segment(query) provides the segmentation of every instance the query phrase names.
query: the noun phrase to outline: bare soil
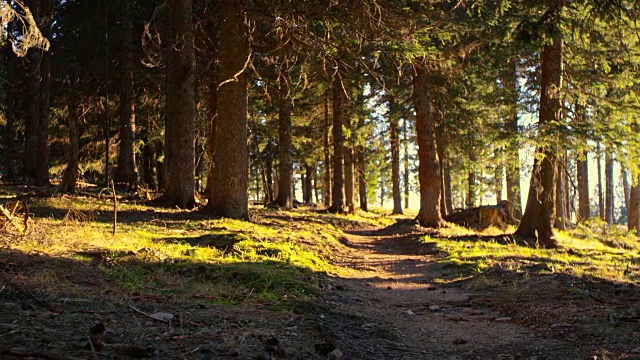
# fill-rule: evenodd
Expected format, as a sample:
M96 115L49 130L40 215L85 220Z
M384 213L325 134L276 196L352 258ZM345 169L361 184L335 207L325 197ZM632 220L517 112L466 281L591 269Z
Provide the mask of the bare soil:
M381 229L345 228L347 234L341 241L347 249L336 254L335 263L351 270L342 278L326 277L321 286L319 300L312 303L291 299L287 312L249 302L245 305L214 305L202 298L190 298L130 296L99 292L110 280L92 264L0 250L0 359L119 359L138 358L171 359L452 359L640 359L640 291L631 285L591 281L545 271L534 266L526 273L503 269L499 266L473 276L463 277L441 260L446 256L434 244L418 242L426 231L406 221ZM51 279L83 278L75 285L88 296L71 298L27 287L25 279L42 274L45 268ZM170 320L163 318L162 313L174 315Z

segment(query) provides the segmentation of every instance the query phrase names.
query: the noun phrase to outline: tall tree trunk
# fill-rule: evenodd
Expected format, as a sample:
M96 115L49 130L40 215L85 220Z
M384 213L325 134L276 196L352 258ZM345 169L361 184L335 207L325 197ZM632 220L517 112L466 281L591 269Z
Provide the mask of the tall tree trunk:
M167 91L167 123L169 127L169 142L167 146L170 151L168 187L163 199L168 206L176 206L180 208L193 208L195 204L195 123L194 114L195 110L194 99L194 34L192 20L192 0L169 0L169 6L170 38L172 42L168 54Z
M624 199L624 204L627 215L630 207L630 186L628 176L628 172L624 166L621 166L621 171L622 183Z
M471 169L468 171L467 178L467 183L468 187L467 192L467 200L466 207L469 208L475 207L477 202L476 181L476 175L475 171ZM471 164L470 166L473 168L477 159L474 152L473 153L473 149L469 155L469 159Z
M578 210L579 220L585 220L590 218L590 197L589 193L588 164L588 152L584 151L584 159L578 159L577 164L578 199L579 201L578 206Z
M409 182L410 178L409 159L409 152L408 148L409 146L408 125L407 127L408 120L405 118L403 122L403 165L404 171L403 176L404 198L404 205L405 209L408 209L410 204L409 201L410 189Z
M124 6L124 14L122 24L123 29L122 36L121 63L120 76L121 74L120 95L120 140L119 149L115 179L116 182L126 184L132 187L137 185L138 177L135 154L135 106L133 92L134 71L133 66L132 42L133 30L131 10L131 5L127 2Z
M329 140L331 123L329 113L329 91L327 90L324 96L323 106L324 110L323 143L324 166L323 177L323 190L324 206L329 207L332 201L332 196L331 192L332 188L331 183L331 165L330 142Z
M555 217L556 177L556 134L548 129L550 124L562 121L562 113L561 98L563 63L563 40L555 38L552 43L544 46L542 57L541 91L539 117L539 136L550 143L538 146L532 171L531 182L527 204L522 220L515 234L526 237L537 237L539 244L544 247L556 247L557 243L553 228ZM561 8L554 8L553 12L560 12Z
M445 205L447 209L447 213L450 214L454 211L453 202L452 180L451 173L451 167L450 162L448 158L445 153L444 168L443 167L444 178L444 187L446 202L445 200Z
M640 174L635 180L632 185L630 191L630 197L628 215L628 231L635 231L636 235L640 236Z
M598 142L597 147L597 164L598 184L597 182L598 190L598 214L601 220L605 220L605 211L604 192L604 188L602 178L603 178L602 169L602 150L600 145Z
M567 208L566 199L566 194L567 190L566 183L566 169L567 165L566 161L566 157L562 157L558 159L557 164L556 195L556 217L554 225L557 228L561 230L566 230L567 226L568 213L566 212Z
M364 147L360 145L356 149L356 154L357 168L358 178L359 192L360 210L367 212L368 210L368 193L367 189L366 168L366 163Z
M228 0L220 3L219 14L226 20L222 23L219 35L219 67L218 116L214 148L214 183L215 193L210 197L214 200L208 208L213 214L225 217L245 219L249 219L248 202L248 157L247 134L247 109L248 103L247 82L245 64L250 55L248 29L243 2L239 0Z
M505 127L510 140L505 156L506 164L506 176L507 200L511 203L512 213L513 217L520 219L522 215L522 208L520 178L520 160L519 155L520 143L518 137L519 133L518 122L518 94L517 71L515 62L508 66L509 71L505 77L505 89L507 92L509 106L509 110L508 114L505 118Z
M157 181L158 174L156 157L157 159L158 140L151 140L150 135L155 129L156 127L155 123L149 115L146 120L146 123L141 134L141 137L144 143L144 146L142 150L142 170L141 179L148 189L153 190L158 189L158 179Z
M62 180L58 186L56 191L63 193L74 193L76 188L77 183L80 172L79 163L79 138L78 127L79 123L78 106L76 99L76 96L69 96L66 103L67 110L69 141L67 152L67 166L63 173Z
M349 214L355 213L356 208L355 205L355 159L353 151L353 148L349 146L344 148L344 157L345 197L345 206Z
M413 85L414 91L413 97L416 115L416 132L418 147L420 195L420 208L417 219L421 226L432 228L439 228L443 226L444 222L441 215L440 206L441 189L440 184L440 167L436 142L435 125L435 113L433 95L430 90L433 76L427 66L416 62L413 67L414 71Z
M17 70L19 62L15 61L10 61L14 56L11 42L5 41L5 45L2 49L3 52L2 61L6 62L7 72L6 76L8 80L1 85L5 86L6 105L4 115L6 120L5 135L3 138L4 142L5 162L3 167L5 175L3 180L5 184L14 180L16 176L16 155L17 151L16 147L16 129L18 113L18 101L19 93L18 70ZM7 25L7 31L12 31L15 24L11 23Z
M312 200L313 188L313 182L315 170L314 169L316 168L308 164L304 164L304 168L303 189L306 189L306 192L303 197L303 202L306 204L310 204L314 201Z
M37 140L37 153L35 173L35 184L41 186L46 185L50 185L49 174L49 134L50 112L51 65L51 52L47 51L42 53L40 67L40 95L39 118ZM50 38L51 32L51 25L53 18L54 4L54 0L45 0L40 2L40 7L39 12L41 32L45 38Z
M206 195L208 204L213 204L213 194L215 193L214 174L214 169L215 165L214 160L214 155L216 139L216 126L218 117L217 102L217 95L218 91L217 86L218 77L217 66L213 63L209 68L207 74L209 78L208 81L210 85L206 91L206 102L207 131L207 153L209 161L207 172ZM271 197L268 201L272 201Z
M505 168L504 163L504 158L502 154L498 154L498 161L495 168L495 188L496 204L500 203L503 200L502 195L503 190L504 168Z
M344 171L343 167L344 155L344 139L343 126L345 123L345 108L347 100L345 91L342 84L341 74L338 72L334 77L332 90L333 96L333 125L332 129L334 154L333 155L333 163L332 204L328 211L336 213L345 213Z
M41 98L41 61L43 52L38 49L33 48L28 51L26 58L27 60L27 84L25 105L26 107L25 130L25 137L23 153L23 159L22 176L35 180L38 152L37 152L39 132ZM26 3L31 10L35 18L39 20L39 11L38 2L31 0Z
M441 189L440 204L440 209L442 217L445 217L447 214L447 202L450 200L446 198L445 173L444 169L445 165L446 137L444 121L440 112L438 112L438 118L436 124L436 143L438 154L439 164L440 170L440 185Z
M392 214L403 214L402 205L402 196L400 186L400 152L399 129L399 119L398 117L399 107L394 97L390 95L389 100L389 117L390 137L391 159L392 187L393 209Z
M278 116L278 176L278 183L279 193L274 203L281 208L290 209L293 205L293 173L291 155L292 157L292 133L291 110L291 101L288 95L289 90L284 88L279 91L278 96L279 115Z
M614 195L613 188L614 190L613 175L613 161L612 154L608 150L605 155L605 190L606 188L605 197L605 222L610 225L614 223Z

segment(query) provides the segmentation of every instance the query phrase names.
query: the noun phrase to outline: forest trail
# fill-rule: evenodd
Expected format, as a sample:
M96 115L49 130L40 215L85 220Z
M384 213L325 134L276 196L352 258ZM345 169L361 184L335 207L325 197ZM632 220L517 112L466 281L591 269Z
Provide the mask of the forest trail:
M438 262L443 256L434 243L422 243L417 240L425 234L425 230L407 223L400 222L387 228L347 230L341 241L350 250L341 256L338 265L349 268L348 274L324 286L330 292L329 305L333 307L335 319L327 319L327 330L348 349L349 358L360 359L567 359L580 358L574 345L539 336L530 328L513 323L507 315L492 307L491 291L476 291L463 279L446 284L433 283L434 278L442 276L442 269Z

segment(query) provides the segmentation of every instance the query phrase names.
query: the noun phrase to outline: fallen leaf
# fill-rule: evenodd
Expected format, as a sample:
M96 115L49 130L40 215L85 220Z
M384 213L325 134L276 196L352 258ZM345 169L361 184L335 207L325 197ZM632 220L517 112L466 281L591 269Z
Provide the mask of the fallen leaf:
M167 322L171 321L174 317L174 315L170 313L164 312L155 312L157 313L149 314L149 317L160 321Z

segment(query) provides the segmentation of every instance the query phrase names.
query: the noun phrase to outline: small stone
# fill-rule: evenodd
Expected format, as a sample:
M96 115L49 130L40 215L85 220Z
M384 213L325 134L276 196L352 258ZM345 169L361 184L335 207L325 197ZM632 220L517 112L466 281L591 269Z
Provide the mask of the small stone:
M336 350L331 351L328 356L329 360L343 360L344 358L344 356L341 350L337 349L334 349Z
M392 287L391 286L387 286L387 290L392 290Z
M240 355L240 353L238 349L236 348L230 348L227 353L228 357L233 357L231 358L239 357Z
M407 310L406 312L405 310L405 314L409 315L410 316L415 316L416 314L411 310Z
M335 288L340 291L346 291L346 290L345 286L341 285L336 285Z
M441 307L437 305L431 305L433 306L429 306L429 310L433 312L438 311L442 308Z
M496 322L508 322L512 320L512 318L510 317L499 317L493 320Z
M372 284L368 282L365 282L365 286L370 287L372 286Z
M467 343L468 341L464 339L460 338L457 338L453 340L453 344L454 344L458 345Z

